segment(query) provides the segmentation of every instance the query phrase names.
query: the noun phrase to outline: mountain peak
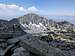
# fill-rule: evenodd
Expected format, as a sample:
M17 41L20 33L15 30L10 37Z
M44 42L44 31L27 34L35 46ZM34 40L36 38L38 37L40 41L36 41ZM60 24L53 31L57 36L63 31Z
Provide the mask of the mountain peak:
M49 20L45 18L33 13L28 13L30 14L27 14L19 18L20 24L26 29L30 29L32 33L33 32L40 32L46 29L46 25L47 27L49 23Z
M49 20L45 18L38 15L38 14L33 13L29 13L23 16L19 17L19 19L21 23L25 23L29 24L31 22L37 24L41 23L39 22L43 23L47 23L45 22Z

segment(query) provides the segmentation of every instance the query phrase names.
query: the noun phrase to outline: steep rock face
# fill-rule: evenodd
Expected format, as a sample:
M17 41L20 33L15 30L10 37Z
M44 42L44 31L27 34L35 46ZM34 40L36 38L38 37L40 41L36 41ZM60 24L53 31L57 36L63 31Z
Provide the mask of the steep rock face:
M22 27L24 30L30 30L26 32L31 32L31 33L34 32L35 34L36 32L40 32L45 30L48 29L46 27L49 26L50 24L54 23L52 20L49 20L36 14L31 13L23 16L25 16L19 17L19 21L22 26L24 26ZM23 27L24 27L24 28Z
M33 24L37 24L42 23L44 25L50 22L47 21L49 20L43 17L41 17L36 14L30 13L32 14L28 14L23 16L19 18L21 23L25 24L23 23L29 24L31 22Z

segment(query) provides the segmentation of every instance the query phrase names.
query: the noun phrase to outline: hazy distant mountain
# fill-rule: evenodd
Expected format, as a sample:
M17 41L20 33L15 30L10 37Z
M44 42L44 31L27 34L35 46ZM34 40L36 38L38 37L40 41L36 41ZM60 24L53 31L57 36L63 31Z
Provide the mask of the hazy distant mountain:
M63 21L67 21L72 23L75 24L75 16L56 16L52 15L54 16L48 16L48 18L58 22Z
M74 26L72 25L75 25L67 21L62 21L57 23L60 25L64 25L65 24L70 25Z
M0 24L5 24L9 22L6 20L1 20L0 18Z

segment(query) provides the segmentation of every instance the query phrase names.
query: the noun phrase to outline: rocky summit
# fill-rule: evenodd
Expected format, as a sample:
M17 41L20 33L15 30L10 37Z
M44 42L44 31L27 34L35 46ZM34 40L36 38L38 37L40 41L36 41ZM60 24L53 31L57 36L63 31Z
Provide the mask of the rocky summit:
M0 20L0 56L75 56L75 25L67 21L57 22L38 15L33 13L28 13L30 14L27 14L18 18L15 18L9 21L4 20Z

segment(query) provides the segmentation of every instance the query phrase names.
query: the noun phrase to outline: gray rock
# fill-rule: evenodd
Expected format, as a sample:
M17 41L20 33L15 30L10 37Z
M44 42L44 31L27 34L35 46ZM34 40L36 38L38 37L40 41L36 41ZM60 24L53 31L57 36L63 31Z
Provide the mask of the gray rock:
M11 55L14 56L29 56L29 52L25 49L22 47L17 48L15 49L13 54Z
M28 38L24 36L21 37L25 37L21 39L20 45L24 48L25 48L30 52L37 54L39 56L51 56L49 55L53 56L57 56L55 55L60 56L65 56L61 50L57 48L52 47L51 48L47 42L42 41L35 37L32 37L32 36Z
M48 50L48 52L46 56L65 56L63 52L59 49L58 48L50 47Z

